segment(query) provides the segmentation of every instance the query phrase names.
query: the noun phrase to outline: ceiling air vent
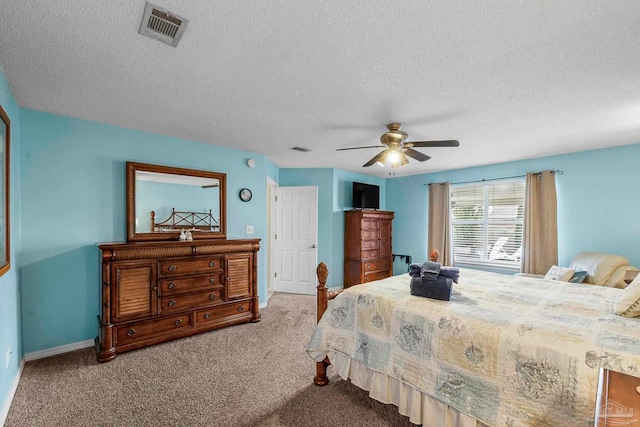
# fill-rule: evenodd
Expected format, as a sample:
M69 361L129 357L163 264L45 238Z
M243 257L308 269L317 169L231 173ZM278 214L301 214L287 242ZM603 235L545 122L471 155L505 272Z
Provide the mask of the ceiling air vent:
M305 148L296 146L289 149L301 152L306 153L312 150Z
M174 47L178 44L185 30L188 20L185 19L173 13L167 11L157 6L147 2L139 30L140 34L160 41Z

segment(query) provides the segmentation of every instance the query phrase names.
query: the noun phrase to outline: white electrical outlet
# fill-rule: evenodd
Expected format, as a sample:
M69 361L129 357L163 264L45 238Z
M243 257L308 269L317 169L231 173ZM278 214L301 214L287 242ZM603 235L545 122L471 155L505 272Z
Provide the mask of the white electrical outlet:
M250 225L247 225L246 228L246 234L254 234L254 226Z
M11 347L7 348L5 356L5 367L8 368L9 368L11 356Z

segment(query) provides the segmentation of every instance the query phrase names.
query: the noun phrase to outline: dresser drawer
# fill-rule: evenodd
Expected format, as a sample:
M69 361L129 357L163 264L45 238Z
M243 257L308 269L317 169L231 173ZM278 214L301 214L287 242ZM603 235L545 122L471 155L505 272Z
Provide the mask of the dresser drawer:
M221 319L235 315L242 314L251 314L252 310L252 304L251 300L246 300L244 301L231 303L196 311L195 320L195 327L202 326L212 323L219 322Z
M364 270L366 275L366 272L371 272L383 270L390 270L390 260L387 258L379 258L381 259L376 259L364 262Z
M379 258L380 257L380 253L378 249L373 249L375 250L366 250L362 251L361 255L361 259Z
M159 280L161 295L165 296L187 292L214 287L218 287L223 285L222 273L217 274L213 274L198 276L191 276Z
M362 229L365 230L376 230L379 228L379 224L378 220L371 220L365 219L363 220L362 221Z
M160 298L159 312L163 314L207 306L214 304L218 304L222 302L221 289L216 289L210 291L193 294L187 294L171 296L164 296Z
M380 237L380 231L376 229L372 230L362 230L362 239L365 240L378 240Z
M222 258L219 256L204 256L191 259L171 259L159 261L160 267L158 271L160 276L167 276L191 274L195 274L216 271L222 271Z
M378 240L362 240L362 250L378 249L379 247L380 241Z
M391 276L388 271L377 271L379 272L365 273L364 283L368 283L374 281L383 279Z
M116 327L116 344L123 344L131 342L138 341L153 337L159 335L176 332L191 327L191 323L190 312L182 315L150 321L142 322Z

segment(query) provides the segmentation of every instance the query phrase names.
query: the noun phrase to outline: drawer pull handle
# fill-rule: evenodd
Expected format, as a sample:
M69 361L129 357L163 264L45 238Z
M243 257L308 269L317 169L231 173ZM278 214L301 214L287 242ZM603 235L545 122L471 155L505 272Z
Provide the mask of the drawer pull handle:
M168 303L168 304L170 307L174 306L176 302L174 301L176 300L170 300Z
M136 331L134 330L136 329L130 329L127 333L128 336L130 337L134 335Z
M209 281L209 283L213 284L215 283L215 279L214 278L210 278Z
M210 318L211 316L211 314L210 313L206 313L204 316L205 321L206 320Z
M210 294L209 297L210 300L214 300L215 298L215 294Z
M239 312L243 312L244 310L244 306L239 306L238 309Z
M168 271L173 272L176 268L176 266L175 265L171 265L168 267Z
M181 319L178 319L175 321L175 325L178 326L182 324L182 320Z
M209 267L213 267L215 266L215 262L213 261L212 260L209 264Z
M174 289L175 287L175 283L171 282L168 286L169 289Z

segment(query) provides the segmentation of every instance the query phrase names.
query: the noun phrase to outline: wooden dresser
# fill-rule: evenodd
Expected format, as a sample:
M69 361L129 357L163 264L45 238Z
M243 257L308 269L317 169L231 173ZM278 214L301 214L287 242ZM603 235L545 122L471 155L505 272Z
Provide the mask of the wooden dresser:
M101 308L99 318L99 334L96 340L97 358L99 362L110 361L119 353L235 324L260 321L261 316L258 310L257 279L257 256L260 239L244 240L201 240L186 242L171 241L99 244L102 259Z
M345 212L345 239L344 286L347 287L385 278L391 276L393 271L392 252L392 223L394 216L393 212L373 210L354 210Z

